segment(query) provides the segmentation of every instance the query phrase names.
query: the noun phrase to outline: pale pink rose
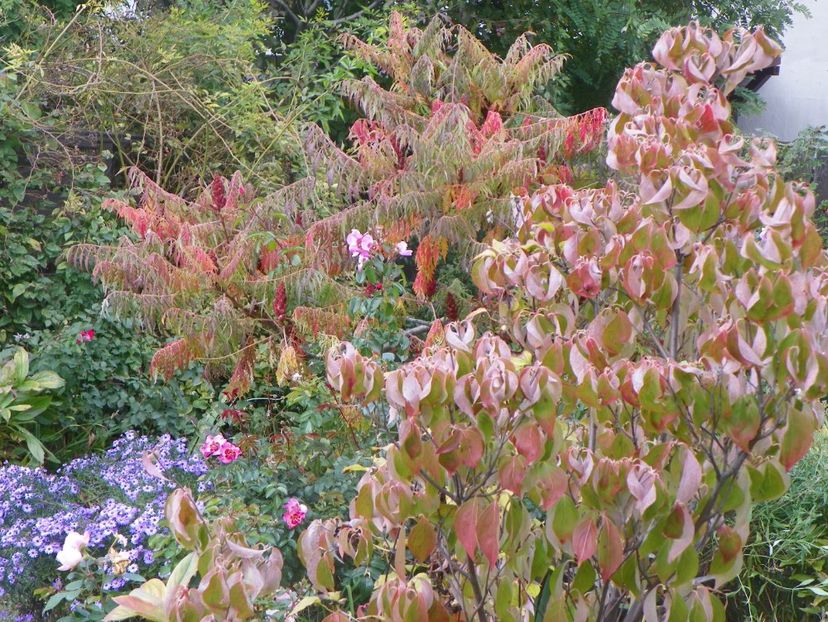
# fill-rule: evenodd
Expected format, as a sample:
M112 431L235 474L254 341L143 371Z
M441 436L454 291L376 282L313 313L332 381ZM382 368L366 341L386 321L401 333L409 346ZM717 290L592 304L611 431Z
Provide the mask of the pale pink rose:
M67 534L61 551L57 553L56 559L61 565L57 570L64 571L68 571L73 569L83 560L83 550L88 546L89 540L89 533L82 534L72 531Z
M407 247L407 243L404 241L400 241L395 245L395 249L398 255L405 257L410 257L413 253L413 251Z
M358 264L358 268L361 270L365 262L370 258L375 247L376 243L372 236L368 233L362 234L358 229L353 229L346 238L348 246L348 250L352 257L357 258Z
M218 454L222 446L226 441L220 433L216 435L208 435L200 448L200 451L205 458Z
M220 461L224 464L228 464L233 462L241 456L241 452L240 448L229 442L225 441L218 450L217 455Z

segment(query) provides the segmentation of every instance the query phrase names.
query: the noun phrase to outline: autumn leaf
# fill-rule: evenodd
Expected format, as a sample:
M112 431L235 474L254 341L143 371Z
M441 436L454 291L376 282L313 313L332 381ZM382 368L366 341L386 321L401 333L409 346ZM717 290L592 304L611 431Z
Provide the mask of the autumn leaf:
M572 534L572 546L574 554L579 565L590 558L595 554L597 547L597 529L594 520L590 517L585 517L576 526Z

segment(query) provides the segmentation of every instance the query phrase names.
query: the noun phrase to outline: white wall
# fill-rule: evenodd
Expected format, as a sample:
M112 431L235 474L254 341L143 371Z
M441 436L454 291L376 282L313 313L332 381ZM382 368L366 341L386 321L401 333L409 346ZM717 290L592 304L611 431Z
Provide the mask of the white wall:
M783 43L785 47L778 76L771 76L757 93L768 103L762 114L740 119L738 124L741 129L747 132L761 130L772 134L784 141L792 140L801 130L809 126L828 125L828 0L803 0L812 15L810 19L798 14L784 36Z

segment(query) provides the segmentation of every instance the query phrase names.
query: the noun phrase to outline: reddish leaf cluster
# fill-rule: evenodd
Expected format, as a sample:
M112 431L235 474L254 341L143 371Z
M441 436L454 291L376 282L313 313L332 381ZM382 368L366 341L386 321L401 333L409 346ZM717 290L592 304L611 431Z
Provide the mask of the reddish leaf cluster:
M342 88L366 116L351 127L354 155L341 151L316 128L310 129L307 146L313 170L346 199L340 212L309 225L305 245L315 251L317 264L335 268L341 263L332 259L347 231L379 226L404 232L398 239L414 237L431 243L425 254L417 253L417 295L428 298L434 291L435 247L448 242L466 248L493 230L508 228L510 191L530 183L548 167L564 167L563 159L587 153L601 141L606 113L602 108L572 117L561 117L537 97L537 89L555 75L564 59L544 44L532 46L527 37L520 37L502 59L491 53L468 31L437 16L424 30L405 26L400 15L393 13L390 21L388 42L381 46L370 45L348 35L342 39L346 46L391 77L392 87L385 89L370 77L346 82Z

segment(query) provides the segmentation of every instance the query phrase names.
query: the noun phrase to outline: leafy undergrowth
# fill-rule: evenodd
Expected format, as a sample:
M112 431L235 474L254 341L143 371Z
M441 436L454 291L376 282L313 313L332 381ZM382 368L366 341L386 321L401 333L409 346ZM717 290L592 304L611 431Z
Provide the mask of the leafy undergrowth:
M813 448L791 472L791 486L788 493L780 499L757 505L754 509L751 531L752 536L744 551L744 568L729 597L728 619L760 622L822 620L828 612L828 502L828 430L823 429L816 437Z

